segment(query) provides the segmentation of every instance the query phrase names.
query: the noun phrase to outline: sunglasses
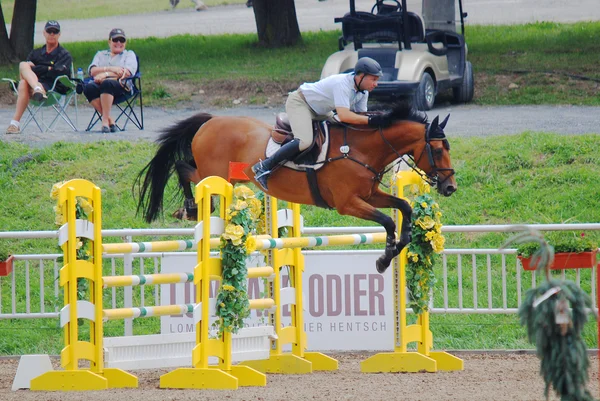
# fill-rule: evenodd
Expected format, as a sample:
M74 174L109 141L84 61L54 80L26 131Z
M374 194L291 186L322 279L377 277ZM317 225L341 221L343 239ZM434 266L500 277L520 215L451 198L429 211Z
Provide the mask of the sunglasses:
M50 29L46 31L49 35L50 34L56 35L60 33L58 30Z
M120 42L121 43L125 43L126 41L126 39L121 37L117 37L119 38L113 38L112 41L114 43Z

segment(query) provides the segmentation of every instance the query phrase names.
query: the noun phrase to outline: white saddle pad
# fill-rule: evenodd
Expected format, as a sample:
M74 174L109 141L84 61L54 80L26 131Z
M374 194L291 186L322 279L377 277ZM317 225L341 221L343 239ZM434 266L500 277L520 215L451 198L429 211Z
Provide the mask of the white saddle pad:
M325 134L325 140L322 147L321 151L317 159L317 164L311 165L297 164L291 161L284 164L284 166L298 171L305 171L307 167L317 170L322 167L325 163L322 163L326 158L329 145L329 135L328 124L321 124ZM270 157L282 146L276 143L272 138L270 138L267 145L266 152L266 157Z

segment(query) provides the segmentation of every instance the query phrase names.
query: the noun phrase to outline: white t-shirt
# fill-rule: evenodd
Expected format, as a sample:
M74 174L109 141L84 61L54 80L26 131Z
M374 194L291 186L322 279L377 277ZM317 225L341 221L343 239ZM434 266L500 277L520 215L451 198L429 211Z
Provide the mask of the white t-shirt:
M339 107L347 108L354 112L367 112L368 91L363 93L356 90L354 82L354 73L332 75L314 83L305 83L300 86L301 91L312 110L319 115L325 115Z

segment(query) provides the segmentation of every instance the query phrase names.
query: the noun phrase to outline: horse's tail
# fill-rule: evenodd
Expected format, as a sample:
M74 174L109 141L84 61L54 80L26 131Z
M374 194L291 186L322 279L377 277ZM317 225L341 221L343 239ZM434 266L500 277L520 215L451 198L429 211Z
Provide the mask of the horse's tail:
M133 187L134 193L137 186L139 196L136 214L142 211L145 221L150 222L156 219L162 210L164 193L168 181L175 169L176 161L182 161L189 162L193 160L191 145L192 140L200 127L212 118L212 114L200 113L179 122L164 130L156 141L158 149L154 157L140 172L136 178Z

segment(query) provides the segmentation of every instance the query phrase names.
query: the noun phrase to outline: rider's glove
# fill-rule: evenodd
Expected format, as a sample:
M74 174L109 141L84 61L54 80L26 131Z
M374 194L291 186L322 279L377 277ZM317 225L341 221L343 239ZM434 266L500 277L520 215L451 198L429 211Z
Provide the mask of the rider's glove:
M392 124L392 119L390 115L388 114L375 114L369 116L368 125L371 127L379 127L383 128L387 127Z

